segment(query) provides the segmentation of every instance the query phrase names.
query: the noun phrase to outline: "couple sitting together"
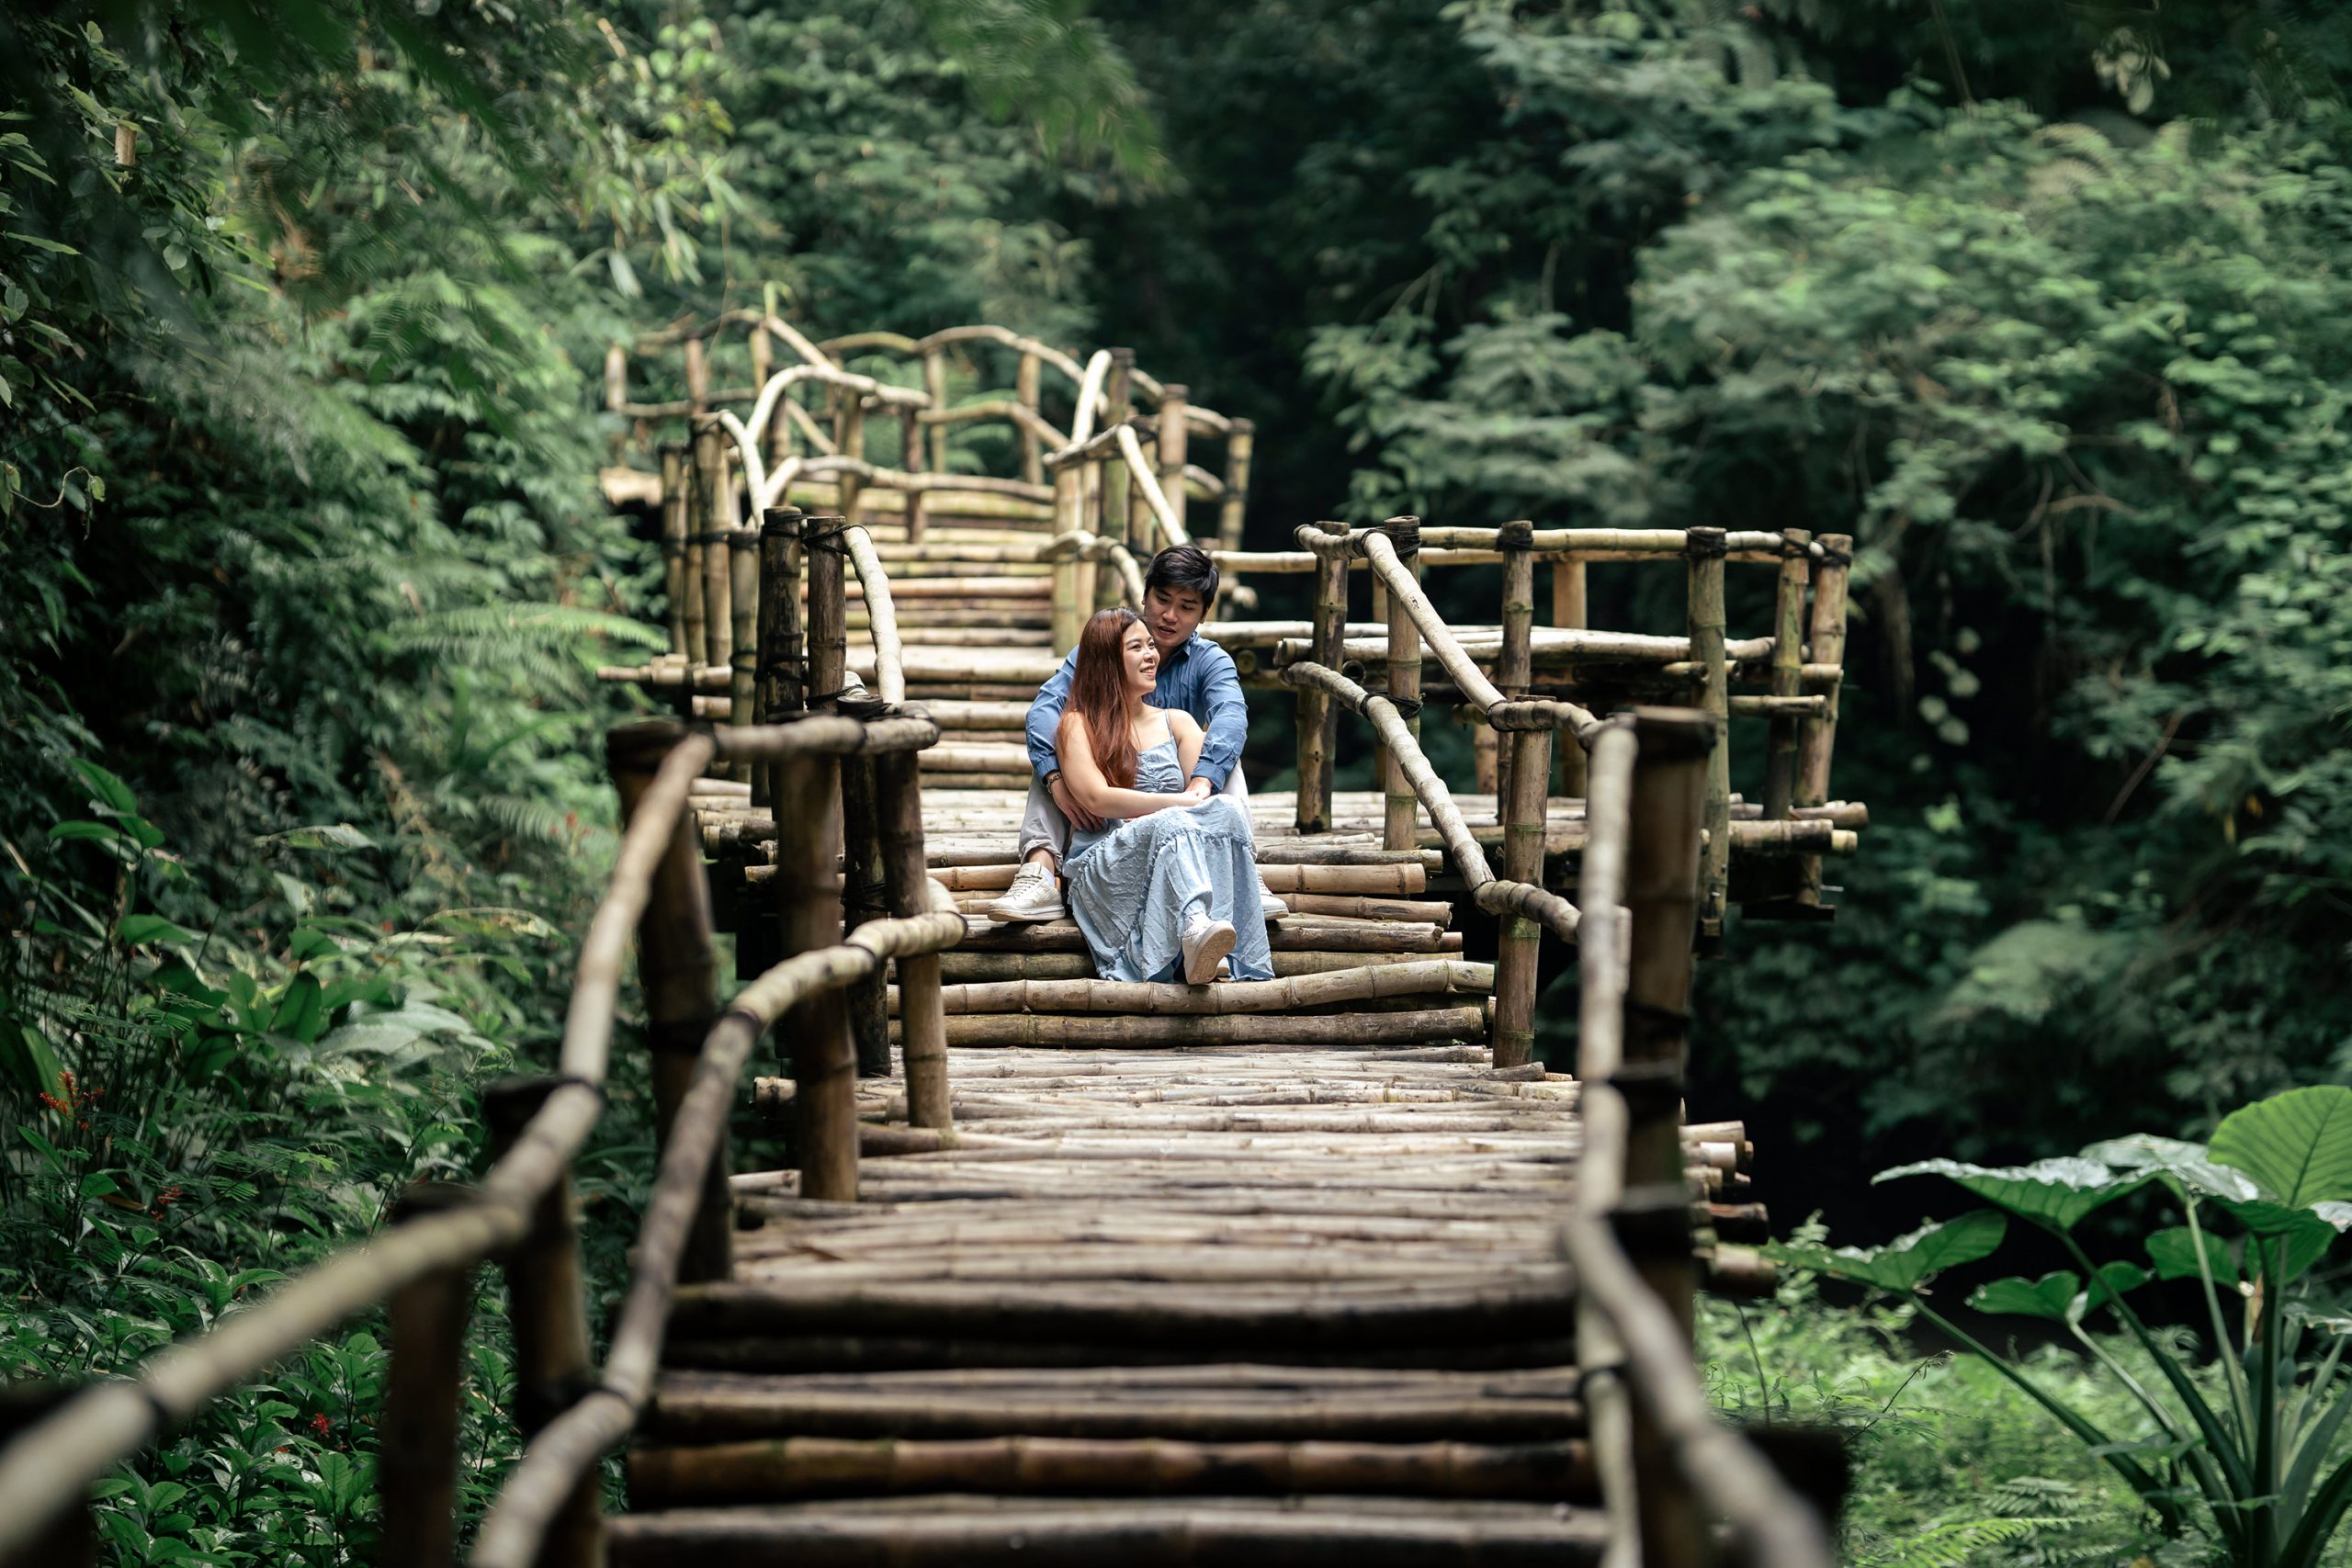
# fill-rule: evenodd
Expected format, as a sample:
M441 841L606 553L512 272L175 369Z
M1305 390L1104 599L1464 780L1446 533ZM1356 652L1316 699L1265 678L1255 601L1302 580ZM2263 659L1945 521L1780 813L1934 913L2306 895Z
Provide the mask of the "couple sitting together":
M1273 978L1265 921L1288 912L1261 888L1239 757L1248 716L1233 660L1197 632L1218 589L1217 567L1198 548L1176 546L1155 556L1147 573L1143 615L1123 608L1100 611L1087 622L1076 648L1031 704L1025 727L1035 775L1021 830L1021 866L1010 889L988 909L1000 921L1050 920L1066 913L1056 870L1101 978L1205 984L1225 969L1238 981Z

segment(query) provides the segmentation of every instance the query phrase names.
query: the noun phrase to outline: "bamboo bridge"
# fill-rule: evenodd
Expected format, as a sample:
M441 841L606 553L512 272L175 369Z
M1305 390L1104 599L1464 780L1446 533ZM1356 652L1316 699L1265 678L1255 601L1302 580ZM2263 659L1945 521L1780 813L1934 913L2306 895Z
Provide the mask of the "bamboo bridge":
M95 1562L88 1488L136 1449L351 1315L388 1308L393 1364L380 1420L381 1563L455 1563L458 1408L474 1269L504 1269L526 1450L465 1548L473 1564L1392 1563L1827 1566L1836 1486L1792 1487L1771 1455L1709 1413L1690 1349L1694 1292L1769 1289L1741 1123L1685 1122L1682 1090L1694 957L1724 950L1726 918L1828 919L1825 860L1854 850L1866 813L1830 797L1849 540L1799 533L1310 524L1278 551L1242 548L1253 433L1109 350L1079 359L994 326L817 341L756 310L613 350L605 399L649 466L607 470L607 494L659 515L672 653L606 673L673 712L614 731L608 753L627 826L612 883L586 934L557 1071L485 1089L494 1161L476 1184L420 1186L389 1227L121 1380L68 1393L0 1448L0 1564ZM1272 927L1276 979L1198 987L1098 981L1073 923L994 924L1027 778L1023 709L1099 604L1139 604L1149 554L1198 537L1231 583L1204 629L1295 722L1296 787L1251 794L1262 876L1291 910ZM601 1361L587 1317L569 1167L600 1113L632 942L661 1130L660 1169ZM1635 572L1683 578L1684 624L1661 634L1590 626L1595 566L1616 604ZM1538 998L1552 970L1575 971L1573 1061L1539 1058ZM1771 625L1729 636L1726 575L1768 568ZM1454 791L1421 744L1441 717L1466 727L1472 787ZM1500 577L1494 621L1453 626L1439 612ZM1336 791L1338 756L1363 743L1376 788ZM627 1506L608 1511L599 1466L625 1449ZM674 380L671 401L632 401L631 374ZM1304 620L1249 619L1261 599L1291 598Z

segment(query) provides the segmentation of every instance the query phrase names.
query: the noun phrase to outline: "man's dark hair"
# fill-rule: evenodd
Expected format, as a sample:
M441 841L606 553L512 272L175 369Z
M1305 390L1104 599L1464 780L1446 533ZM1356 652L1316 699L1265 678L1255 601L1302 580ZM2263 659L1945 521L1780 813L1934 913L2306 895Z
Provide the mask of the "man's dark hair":
M1193 592L1198 594L1204 610L1213 605L1219 583L1219 570L1211 558L1203 550L1189 544L1164 548L1151 559L1144 580L1147 592L1156 587Z

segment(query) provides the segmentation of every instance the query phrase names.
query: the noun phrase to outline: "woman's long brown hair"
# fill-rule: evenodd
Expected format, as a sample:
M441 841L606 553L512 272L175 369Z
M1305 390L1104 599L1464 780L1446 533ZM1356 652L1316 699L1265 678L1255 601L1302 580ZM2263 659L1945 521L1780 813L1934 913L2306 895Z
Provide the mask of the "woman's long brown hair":
M1108 785L1132 789L1136 780L1138 755L1130 733L1129 708L1121 644L1127 626L1142 624L1139 615L1123 606L1098 610L1085 624L1079 643L1068 708L1083 717L1095 759Z

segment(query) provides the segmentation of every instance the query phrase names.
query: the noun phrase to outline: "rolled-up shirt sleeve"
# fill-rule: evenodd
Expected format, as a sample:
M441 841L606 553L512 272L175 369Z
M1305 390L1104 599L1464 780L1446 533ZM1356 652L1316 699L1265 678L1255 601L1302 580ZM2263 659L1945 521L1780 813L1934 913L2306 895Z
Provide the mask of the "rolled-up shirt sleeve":
M1053 676L1040 689L1028 709L1025 727L1027 747L1035 775L1040 782L1058 766L1057 744L1058 727L1072 682L1076 655L1074 649ZM1235 694L1238 697L1238 677L1234 680Z
M1192 773L1208 781L1214 790L1222 791L1239 759L1248 731L1248 709L1233 659L1224 649L1203 639L1194 649L1191 657L1201 661L1202 692L1195 714L1204 726L1204 739L1201 754Z

